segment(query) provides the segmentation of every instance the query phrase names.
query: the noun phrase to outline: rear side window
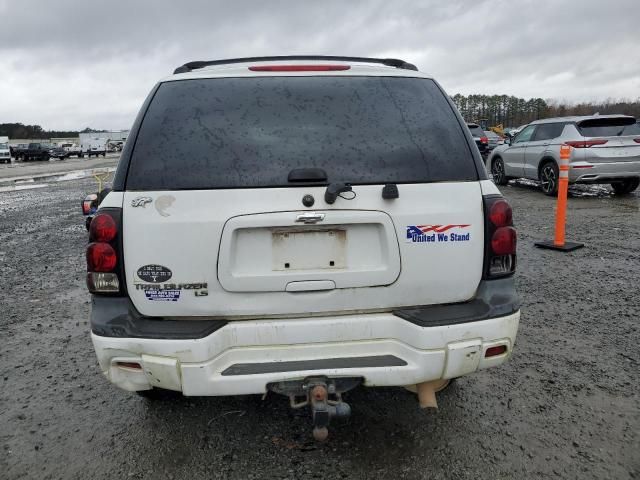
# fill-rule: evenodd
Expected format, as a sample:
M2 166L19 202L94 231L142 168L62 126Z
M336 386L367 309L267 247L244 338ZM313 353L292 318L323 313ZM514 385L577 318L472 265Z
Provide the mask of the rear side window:
M622 134L623 135L625 136L630 135L640 135L640 122L637 122L632 125L626 126Z
M167 82L160 85L144 117L131 158L126 188L134 190L199 189L251 187L292 186L287 179L290 171L297 168L323 168L329 182L344 182L354 184L403 183L478 180L473 158L460 125L444 95L432 80L415 78L318 76L314 77L285 77L202 79Z
M629 135L626 131L637 122L633 117L619 117L617 118L597 118L585 120L578 123L578 129L581 135L585 137L609 137L614 136Z
M559 137L564 129L565 123L544 123L538 125L534 135L531 141L548 140L553 139Z

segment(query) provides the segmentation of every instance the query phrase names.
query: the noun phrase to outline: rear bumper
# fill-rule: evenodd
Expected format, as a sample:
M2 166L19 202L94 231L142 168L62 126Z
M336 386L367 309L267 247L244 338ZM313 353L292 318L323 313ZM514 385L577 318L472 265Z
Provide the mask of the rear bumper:
M268 383L299 379L314 375L362 377L366 386L403 386L444 378L455 378L481 369L500 365L510 357L515 340L520 316L519 311L510 315L476 322L434 327L421 327L390 314L377 314L279 320L233 321L208 336L199 339L169 340L102 337L92 333L92 339L101 369L109 380L125 390L144 390L155 387L179 391L188 396L214 396L264 393ZM506 353L485 359L487 348L500 345L506 346ZM142 366L140 370L118 366L118 362L135 362Z
M519 300L513 288L513 278L481 282L475 299L461 304L427 306L401 309L392 312L281 319L219 320L150 319L138 316L127 298L94 298L91 320L93 342L101 370L111 382L126 390L145 390L156 387L179 391L186 395L214 396L264 393L268 383L301 379L313 375L361 377L366 386L403 386L444 378L453 378L504 363L511 355L519 322ZM485 359L488 347L506 346L506 352ZM124 364L138 364L141 368L128 367Z
M594 163L586 162L575 162L570 164L569 181L573 183L607 183L628 178L640 177L640 161L616 162Z

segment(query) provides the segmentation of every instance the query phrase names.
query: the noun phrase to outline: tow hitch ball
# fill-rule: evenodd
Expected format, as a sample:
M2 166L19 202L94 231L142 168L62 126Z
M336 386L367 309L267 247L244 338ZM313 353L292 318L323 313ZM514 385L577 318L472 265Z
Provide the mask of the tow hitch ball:
M345 419L349 417L351 413L350 405L342 401L340 393L335 394L338 400L329 400L329 395L331 387L322 382L321 383L309 384L307 388L309 391L308 400L311 410L313 425L313 436L316 441L324 442L328 437L328 427L332 418L338 418Z
M275 382L267 385L268 390L288 396L292 408L299 409L309 406L311 412L313 427L313 435L316 441L325 441L328 436L328 427L333 419L347 419L351 413L351 407L342 400L342 393L351 390L361 384L363 379L359 377L344 377L330 378L322 376L317 377L308 377L304 379Z

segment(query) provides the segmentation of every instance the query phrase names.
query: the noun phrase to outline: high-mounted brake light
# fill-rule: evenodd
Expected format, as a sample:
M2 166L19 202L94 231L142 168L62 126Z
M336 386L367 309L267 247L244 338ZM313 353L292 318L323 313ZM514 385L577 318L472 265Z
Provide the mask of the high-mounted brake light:
M605 144L609 141L605 139L594 139L592 140L569 141L565 141L565 144L575 148L589 148L596 145L601 145Z
M352 68L348 65L329 65L325 64L323 65L276 65L254 66L248 67L250 71L261 72L292 72L315 71L344 71Z

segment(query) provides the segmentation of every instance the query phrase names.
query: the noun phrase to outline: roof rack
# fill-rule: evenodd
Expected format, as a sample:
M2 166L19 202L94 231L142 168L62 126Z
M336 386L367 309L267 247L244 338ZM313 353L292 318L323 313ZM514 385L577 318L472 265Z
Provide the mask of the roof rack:
M397 68L416 71L418 70L416 66L402 60L389 58L385 59L364 57L323 56L310 55L304 55L300 56L274 56L252 57L207 61L194 61L186 63L174 70L174 74L184 73L211 66L240 63L270 61L309 61L313 60L330 61L347 61L352 62L375 63Z

